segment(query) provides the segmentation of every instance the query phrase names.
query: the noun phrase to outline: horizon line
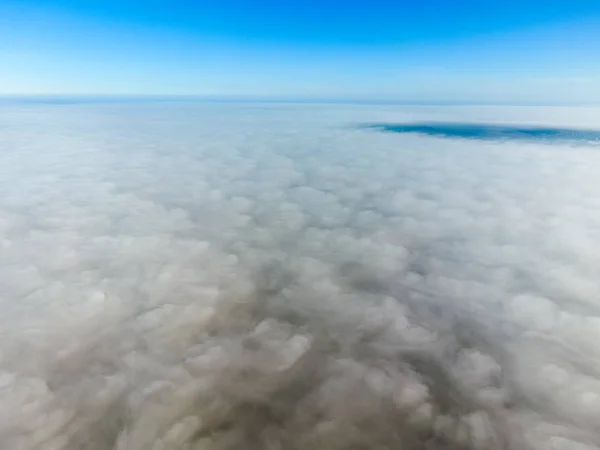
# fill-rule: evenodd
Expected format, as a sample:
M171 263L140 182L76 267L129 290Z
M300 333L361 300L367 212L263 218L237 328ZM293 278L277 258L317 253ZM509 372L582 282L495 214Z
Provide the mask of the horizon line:
M584 102L556 101L513 101L475 100L424 100L405 98L354 97L298 96L285 96L253 95L249 94L239 95L175 94L120 94L44 93L18 93L14 94L0 93L0 102L13 101L17 102L46 103L55 103L114 102L125 101L129 102L146 101L179 102L186 102L257 103L314 103L337 104L355 104L425 106L561 106L580 106L585 107L600 106L600 102L596 101Z

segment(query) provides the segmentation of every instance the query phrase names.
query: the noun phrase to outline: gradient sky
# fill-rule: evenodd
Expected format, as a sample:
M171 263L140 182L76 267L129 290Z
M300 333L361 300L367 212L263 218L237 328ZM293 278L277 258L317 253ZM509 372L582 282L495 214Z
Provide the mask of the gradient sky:
M426 2L394 0L333 1L329 0L211 0L144 0L0 0L0 94L194 95L374 99L419 101L560 102L600 102L600 0L431 0Z

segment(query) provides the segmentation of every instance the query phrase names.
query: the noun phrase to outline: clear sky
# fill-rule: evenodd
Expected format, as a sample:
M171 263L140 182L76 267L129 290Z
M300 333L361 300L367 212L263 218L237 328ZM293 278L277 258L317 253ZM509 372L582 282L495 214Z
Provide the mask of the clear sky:
M600 102L600 0L410 0L262 0L0 0L0 94L189 95L383 99L387 100L525 102Z

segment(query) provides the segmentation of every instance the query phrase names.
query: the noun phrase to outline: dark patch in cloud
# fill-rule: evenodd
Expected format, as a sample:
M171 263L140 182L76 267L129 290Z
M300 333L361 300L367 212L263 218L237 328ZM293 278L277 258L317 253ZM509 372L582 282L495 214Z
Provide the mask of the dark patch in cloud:
M590 130L546 127L466 123L420 122L419 123L401 124L384 123L368 125L365 127L393 133L417 133L435 137L503 141L515 140L520 141L543 141L579 142L600 144L600 130Z

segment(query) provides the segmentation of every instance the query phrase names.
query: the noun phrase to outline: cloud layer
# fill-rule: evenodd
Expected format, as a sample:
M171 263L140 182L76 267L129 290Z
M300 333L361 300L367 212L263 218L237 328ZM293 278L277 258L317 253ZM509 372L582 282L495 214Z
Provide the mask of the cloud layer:
M356 128L352 124L433 120L510 122L569 127L589 125L599 112L591 108L425 107L227 104L160 104L54 105L0 105L0 403L0 438L5 449L192 449L291 448L538 449L591 449L600 446L596 425L600 417L600 283L599 155L597 147L453 140Z

